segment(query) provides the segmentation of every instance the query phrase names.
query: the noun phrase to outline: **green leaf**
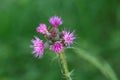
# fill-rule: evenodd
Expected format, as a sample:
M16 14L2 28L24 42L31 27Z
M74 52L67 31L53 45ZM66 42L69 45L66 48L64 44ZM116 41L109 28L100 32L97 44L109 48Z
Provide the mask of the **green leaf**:
M89 62L100 70L109 80L118 80L116 76L116 75L111 67L107 62L96 57L92 55L88 52L82 49L78 48L73 48L74 52L80 57L84 59Z

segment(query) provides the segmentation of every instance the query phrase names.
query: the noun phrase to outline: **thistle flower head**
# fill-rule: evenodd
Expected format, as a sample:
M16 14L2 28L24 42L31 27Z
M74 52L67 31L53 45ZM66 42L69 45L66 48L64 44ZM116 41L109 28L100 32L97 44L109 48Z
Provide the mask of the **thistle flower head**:
M36 31L42 34L47 34L48 32L46 25L47 24L40 24L37 28L36 30L38 30Z
M37 56L41 57L43 54L45 46L44 45L42 41L43 40L41 40L37 37L35 37L35 40L32 40L34 51L33 49L33 54L37 55L36 56L37 58Z
M64 29L61 33L57 27L61 25L62 25L62 19L57 16L54 16L50 18L49 21L50 23L53 27L49 29L48 30L46 24L41 24L36 28L37 32L38 32L44 35L44 36L46 40L45 46L44 43L37 37L35 37L35 40L32 40L34 51L33 49L33 54L35 54L37 56L41 57L43 55L44 49L44 48L48 48L56 53L60 53L62 52L64 48L66 48L72 44L73 44L75 38L74 33L73 31L72 33L70 32L65 30Z
M63 37L64 43L68 45L69 47L72 43L73 44L75 38L74 33L73 31L72 33L65 31L63 31Z
M63 47L62 43L58 42L55 42L52 47L51 50L52 50L56 53L61 53L63 51Z
M62 19L57 16L53 16L49 19L49 23L54 27L57 27L61 25L62 25Z

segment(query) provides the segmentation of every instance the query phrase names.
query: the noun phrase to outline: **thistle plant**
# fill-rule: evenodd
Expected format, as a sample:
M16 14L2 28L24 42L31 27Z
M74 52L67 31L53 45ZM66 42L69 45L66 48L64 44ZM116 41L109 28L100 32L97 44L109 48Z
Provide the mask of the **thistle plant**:
M43 35L44 35L44 37L46 40L45 44L43 43L41 39L36 36L35 35L35 39L32 39L33 47L33 54L37 57L42 58L44 53L44 49L46 48L52 51L57 55L59 55L59 59L61 64L62 71L65 79L68 80L72 80L70 73L68 69L66 58L64 51L64 49L71 46L72 43L73 45L75 37L74 34L74 32L71 32L66 30L62 30L60 33L59 28L63 23L63 22L61 18L61 17L56 16L52 16L49 20L49 24L50 23L52 27L49 30L46 25L46 24L43 23L39 25L36 29L37 32Z
M52 27L50 28L48 28L46 24L43 23L39 25L36 29L37 32L43 35L46 40L45 44L40 38L36 36L34 38L36 39L32 39L32 44L33 52L32 52L36 57L41 58L42 58L44 53L44 49L46 48L52 51L57 55L60 56L57 58L59 58L61 66L63 77L64 75L65 80L72 80L71 76L71 72L69 72L67 64L66 57L64 52L64 48L65 49L69 47L73 44L76 37L74 36L74 32L72 32L65 30L59 31L59 27L63 24L63 22L61 18L61 17L56 16L52 16L49 20L49 24L50 23ZM89 62L93 65L97 67L106 77L107 78L110 80L118 80L114 72L110 66L106 61L102 60L99 59L93 56L86 51L82 49L80 49L79 47L75 47L70 49L74 50L75 54L76 54L80 57Z

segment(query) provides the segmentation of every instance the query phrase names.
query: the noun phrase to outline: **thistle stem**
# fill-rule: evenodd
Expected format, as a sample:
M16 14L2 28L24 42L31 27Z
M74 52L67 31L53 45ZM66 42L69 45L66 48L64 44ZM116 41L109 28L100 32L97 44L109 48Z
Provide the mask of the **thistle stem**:
M64 53L63 52L59 54L59 57L62 69L62 73L63 73L66 80L72 80L71 75L70 77L70 73L68 69L66 58Z

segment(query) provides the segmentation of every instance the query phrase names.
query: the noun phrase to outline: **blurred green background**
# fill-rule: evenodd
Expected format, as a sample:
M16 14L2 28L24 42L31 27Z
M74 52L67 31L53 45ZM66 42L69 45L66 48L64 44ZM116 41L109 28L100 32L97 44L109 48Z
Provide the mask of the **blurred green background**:
M47 25L49 25L48 20L51 16L56 15L61 16L63 20L63 26L59 28L62 29L67 29L67 28L72 31L74 29L78 38L76 39L77 47L79 44L79 47L84 49L99 58L106 60L111 66L115 72L118 78L120 79L120 0L0 0L0 80L62 80L62 77L60 67L58 60L53 60L53 58L57 56L54 53L47 50L46 49L45 54L41 60L34 57L31 53L32 53L32 49L30 48L32 36L36 35L43 39L43 36L42 36L35 31L36 27L41 23L47 23ZM74 71L72 76L73 80L108 80L96 67L76 55L75 55L73 51L67 50L66 52L69 69Z

